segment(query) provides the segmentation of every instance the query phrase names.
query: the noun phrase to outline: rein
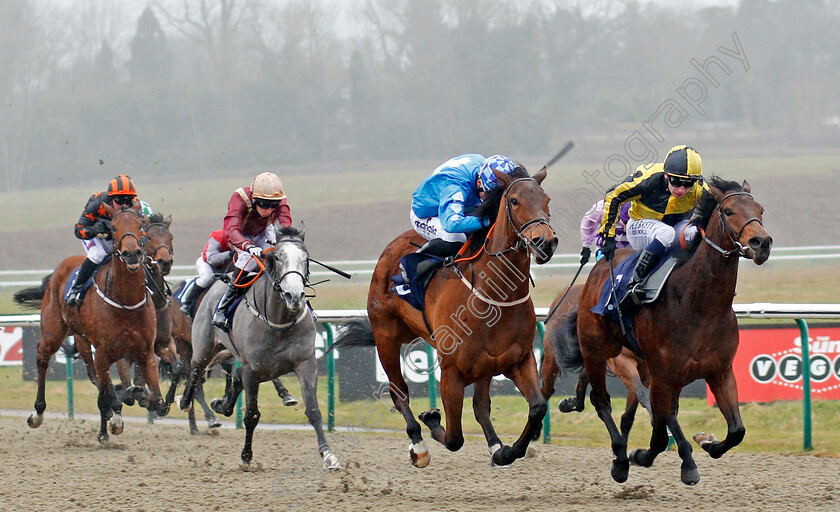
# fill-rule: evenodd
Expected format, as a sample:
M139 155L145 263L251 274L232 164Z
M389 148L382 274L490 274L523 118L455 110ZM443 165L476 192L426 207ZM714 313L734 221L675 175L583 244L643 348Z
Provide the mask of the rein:
M746 221L736 233L725 220L724 215L721 208L725 200L731 197L741 195L753 198L751 194L747 192L740 191L730 193L726 195L718 202L717 209L720 224L724 233L728 236L735 248L727 250L716 244L707 237L703 228L699 228L704 241L717 251L721 253L725 258L737 253L742 258L750 259L746 254L746 249L739 241L744 229L752 222L757 222L763 226L762 220L756 217L752 217Z
M256 258L254 258L260 268L260 270L254 278L248 283L241 286L246 287L254 283L263 273L271 283L272 288L279 296L282 292L282 288L280 284L286 276L296 274L301 276L305 287L309 285L308 276L308 262L307 265L306 274L296 270L289 270L277 277L267 270L263 262ZM285 331L290 329L304 318L305 314L309 307L305 304L291 321L280 323L273 322L253 304L253 306L246 296L244 298L248 311L261 320L267 325L273 328ZM296 238L290 238L284 241L294 242L303 245L303 241ZM276 248L271 247L264 252L268 253ZM267 287L265 303L267 302ZM254 299L256 302L256 294L254 294Z

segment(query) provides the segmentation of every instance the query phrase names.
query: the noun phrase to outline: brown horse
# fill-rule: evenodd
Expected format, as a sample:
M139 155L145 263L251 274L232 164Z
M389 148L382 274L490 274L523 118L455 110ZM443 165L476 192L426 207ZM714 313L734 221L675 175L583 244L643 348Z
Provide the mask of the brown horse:
M555 355L555 347L559 338L568 334L563 332L567 320L577 314L578 304L584 285L580 283L570 288L564 299L562 293L557 296L549 309L550 313L545 322L545 331L543 340L544 350L540 373L542 381L542 394L547 401L554 393L555 381L560 371ZM650 411L649 392L650 377L645 362L625 347L618 356L607 360L607 368L622 381L628 391L625 411L621 418L620 429L622 437L627 441L639 403ZM584 409L585 395L589 382L586 372L581 369L576 387L575 396L561 400L558 407L561 412L579 412Z
M341 346L368 345L375 343L380 360L390 381L389 392L396 408L404 417L411 442L409 449L412 464L425 468L431 459L409 404L408 388L400 369L401 347L421 337L437 349L441 371L441 395L446 415L446 429L441 424L441 414L437 409L421 413L418 418L430 428L432 437L452 451L460 449L464 441L461 424L464 390L467 385L475 383L474 411L485 432L494 464L507 465L524 455L532 438L539 430L546 411L546 403L540 392L538 370L532 350L536 321L528 283L531 253L541 265L549 260L558 242L547 216L549 198L540 185L546 175L545 167L531 179L521 166L511 176L495 172L503 186L492 197L488 197L478 215L494 215L495 220L490 229L475 234L464 248L465 252L478 249L472 257L460 257L452 267L445 267L434 275L427 288L425 313L418 311L392 293L391 277L399 273L399 258L415 250L413 245L425 241L413 231L404 232L385 248L373 273L368 298L369 323L349 323L335 345ZM528 401L529 413L526 426L513 446L502 446L490 423L489 383L492 376L503 374L512 380Z
M123 208L119 210L104 205L110 216L114 244L113 257L99 268L94 280L95 287L87 293L83 304L78 308L66 305L64 299L65 286L73 271L84 260L84 256L70 257L61 262L53 273L45 279L41 288L20 290L14 297L20 303L41 301L41 338L39 342L37 360L39 374L35 411L26 419L32 429L41 425L46 406L45 395L45 379L50 357L56 352L69 334L75 334L78 350L88 366L89 375L99 389L100 429L98 440L102 443L108 442L108 430L105 425L111 418L111 432L118 435L123 429L119 406L112 416L111 407L115 396L109 373L110 366L123 357L130 356L137 364L138 370L152 391L151 398L144 392L137 397L142 405L164 417L168 411L160 395L157 364L153 349L156 326L155 311L146 291L144 274L141 270L144 257L142 223L138 209ZM91 345L96 348L95 361L91 353ZM95 375L91 375L91 367L95 368Z
M180 376L183 371L183 364L172 335L172 326L173 322L170 311L171 293L165 279L171 270L173 262L173 236L170 230L171 216L166 218L156 212L143 222L146 257L144 261L148 289L157 314L157 327L154 345L155 352L162 362L169 366L172 374ZM125 404L134 405L134 394L140 390L131 387L130 366L133 362L126 357L117 362L117 366L121 381L121 390L117 390ZM144 384L141 376L137 374L135 384L141 388ZM171 404L174 396L174 389L166 397L167 403Z
M726 421L728 429L726 439L719 441L711 434L696 434L693 439L715 459L743 441L745 429L740 416L736 383L732 368L732 361L738 347L738 324L732 306L736 286L739 257L749 258L760 266L769 258L772 240L762 224L763 207L753 199L748 183L739 184L714 177L709 182L711 193L704 194L695 212L695 221L703 235L695 240L683 264L675 268L656 302L641 306L633 320L640 347L645 356L651 379L650 396L653 429L649 449L633 450L628 459L625 441L614 424L605 383L606 360L619 355L630 344L617 323L590 311L597 303L603 287L610 279L610 265L604 259L598 262L590 274L583 290L576 322L578 340L561 344L563 367L570 367L577 356L581 357L592 386L591 401L609 433L615 458L611 466L611 475L619 483L627 480L630 462L649 468L657 455L668 447L668 427L673 434L682 461L681 480L688 485L695 485L701 477L692 456L692 449L677 421L679 394L683 387L697 379L703 379L707 382ZM616 260L627 258L633 251L623 250L616 253Z

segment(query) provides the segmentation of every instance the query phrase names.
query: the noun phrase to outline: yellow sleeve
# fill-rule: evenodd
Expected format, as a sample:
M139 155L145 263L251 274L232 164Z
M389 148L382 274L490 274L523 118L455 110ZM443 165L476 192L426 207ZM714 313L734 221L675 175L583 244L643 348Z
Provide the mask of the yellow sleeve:
M642 170L644 167L639 167L636 172L624 180L607 191L604 201L604 213L599 233L606 238L615 236L616 225L621 206L626 202L640 197L641 193L640 185L647 177Z

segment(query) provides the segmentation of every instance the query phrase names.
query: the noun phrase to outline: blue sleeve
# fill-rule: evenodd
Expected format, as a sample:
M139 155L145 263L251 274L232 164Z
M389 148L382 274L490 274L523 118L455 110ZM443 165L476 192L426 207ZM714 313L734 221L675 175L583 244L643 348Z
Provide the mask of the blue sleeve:
M465 197L469 194L456 185L450 185L442 190L439 211L439 216L443 227L447 232L454 233L471 233L479 230L483 225L482 220L478 217L465 215Z

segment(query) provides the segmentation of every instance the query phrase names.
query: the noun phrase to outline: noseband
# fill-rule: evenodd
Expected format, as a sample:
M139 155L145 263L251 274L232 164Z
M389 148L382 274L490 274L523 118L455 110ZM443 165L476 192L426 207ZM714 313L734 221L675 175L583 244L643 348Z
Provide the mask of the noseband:
M722 210L722 206L725 200L731 197L740 195L748 197L752 199L753 197L750 193L742 191L730 193L726 195L718 202L717 209L720 224L723 228L723 232L727 235L734 246L732 250L726 250L712 242L701 229L703 238L710 246L722 254L725 258L736 253L742 258L750 259L746 254L747 248L740 243L739 240L745 228L752 222L757 222L763 227L761 219L754 217L749 218L741 227L737 232L726 222Z
M287 270L278 277L273 275L273 272L265 272L272 284L272 288L279 294L283 293L281 284L286 276L296 274L301 276L305 287L309 284L309 276L308 253L305 248L303 241L297 238L289 238L285 239L281 239L278 243L285 242L290 242L298 244L303 248L303 252L307 254L307 259L305 273L295 270Z

